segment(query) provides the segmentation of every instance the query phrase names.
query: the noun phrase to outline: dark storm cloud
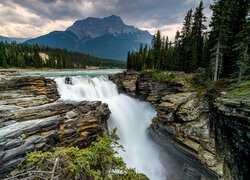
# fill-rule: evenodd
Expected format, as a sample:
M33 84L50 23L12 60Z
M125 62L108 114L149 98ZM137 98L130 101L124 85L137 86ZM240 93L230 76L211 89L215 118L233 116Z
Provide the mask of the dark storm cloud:
M108 16L112 14L118 15L122 17L126 24L134 25L140 28L149 29L156 28L160 28L167 25L174 25L182 23L184 17L187 11L191 8L195 8L198 4L200 0L7 0L0 0L0 6L7 8L10 13L0 9L0 21L6 19L5 23L8 22L31 25L42 28L47 23L54 21L60 22L65 21L73 21L91 16L96 17L101 17ZM213 0L204 0L204 4L207 8L212 1ZM23 11L24 15L22 15L15 11Z

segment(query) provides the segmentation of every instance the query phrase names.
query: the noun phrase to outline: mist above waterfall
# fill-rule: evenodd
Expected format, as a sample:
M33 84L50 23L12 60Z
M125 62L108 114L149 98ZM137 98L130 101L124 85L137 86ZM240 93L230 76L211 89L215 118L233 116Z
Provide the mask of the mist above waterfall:
M99 100L108 104L112 114L108 121L108 125L110 130L117 127L117 133L120 138L120 143L125 147L125 152L121 150L118 150L119 154L130 168L136 168L136 171L146 174L151 180L166 179L167 173L160 161L161 157L160 156L159 147L152 141L148 135L147 130L151 122L151 120L156 114L154 108L148 103L137 100L125 95L118 93L116 85L103 76L94 77L94 78L79 76L75 77L72 77L72 85L68 84L65 84L65 78L61 77L55 79L57 83L59 92L63 100L77 101L88 100L92 101L95 100Z

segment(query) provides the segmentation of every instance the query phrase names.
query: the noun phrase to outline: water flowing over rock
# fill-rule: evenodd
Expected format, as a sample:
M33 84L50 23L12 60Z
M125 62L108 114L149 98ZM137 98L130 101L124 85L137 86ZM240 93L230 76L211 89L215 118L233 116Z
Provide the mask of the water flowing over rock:
M206 97L200 95L192 86L190 82L190 77L186 78L178 77L174 79L170 79L163 82L153 82L151 73L125 72L109 76L110 80L118 85L120 92L140 99L149 101L156 109L158 115L152 121L149 131L152 137L167 150L178 157L182 160L186 160L199 174L187 173L190 179L199 179L203 178L201 174L205 174L208 178L215 179L245 179L246 175L249 174L248 168L249 164L249 107L249 101L234 102L235 100L228 100L217 98L214 108ZM182 167L188 172L189 167ZM135 90L127 87L136 87ZM131 81L129 78L133 75Z
M174 165L172 165L169 157L165 153L164 155L160 154L160 148L152 140L148 135L147 129L151 122L151 120L156 114L153 107L147 102L143 102L118 93L116 85L104 76L91 77L87 76L80 76L76 77L72 77L72 85L64 84L65 78L61 77L55 79L58 85L58 90L62 99L74 101L88 100L92 101L95 100L99 100L108 104L112 113L108 122L109 131L117 127L117 133L120 138L119 143L122 144L125 150L117 149L118 153L124 160L129 168L136 168L136 171L147 175L151 180L161 180L166 179L167 174L173 174L178 177L183 177L174 169ZM136 88L136 86L130 86L130 80L129 81L124 83L128 92L133 92ZM168 169L161 164L164 157L166 159L166 163L170 164ZM136 81L132 73L129 77L133 78L131 81L135 83Z
M76 102L66 102L58 100L59 96L56 84L54 80L41 77L14 77L9 79L1 79L0 88L0 171L1 173L0 178L2 178L11 171L16 168L19 163L24 160L26 153L37 150L48 150L56 146L77 146L81 148L88 146L92 141L96 139L97 135L101 135L105 131L107 131L107 120L111 113L107 104L96 101L90 102L86 101Z

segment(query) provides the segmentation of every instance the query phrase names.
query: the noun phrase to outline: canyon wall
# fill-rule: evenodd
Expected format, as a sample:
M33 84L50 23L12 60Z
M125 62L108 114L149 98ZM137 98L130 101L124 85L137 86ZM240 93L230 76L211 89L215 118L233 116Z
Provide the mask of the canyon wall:
M227 179L241 179L239 180L248 179L250 176L249 168L250 164L250 99L230 98L222 95L218 98L217 98L214 104L216 109L215 117L216 133L216 144L218 151L223 155L224 159L224 174Z
M0 160L0 178L4 177L17 167L18 164L24 160L26 153L37 150L49 150L57 146L77 146L81 148L87 146L107 129L107 120L111 113L107 104L96 101L90 102L86 101L78 102L66 102L59 100L56 84L54 80L41 77L20 77L0 76Z
M154 82L151 73L141 73L130 71L108 76L117 85L119 92L124 93L132 97L150 102L155 108L157 112L157 116L152 120L152 124L149 128L149 132L153 139L161 145L168 151L181 160L187 162L189 167L183 167L187 175L192 179L243 179L248 171L247 165L249 160L241 158L248 157L249 149L249 119L246 114L249 113L249 102L240 105L236 111L244 111L243 116L239 116L239 114L233 114L224 103L225 108L221 108L222 99L218 98L214 103L195 89L191 82L193 77L183 73L179 73L176 78L171 79L160 82ZM227 105L230 107L235 102L233 101ZM240 154L243 150L244 154Z

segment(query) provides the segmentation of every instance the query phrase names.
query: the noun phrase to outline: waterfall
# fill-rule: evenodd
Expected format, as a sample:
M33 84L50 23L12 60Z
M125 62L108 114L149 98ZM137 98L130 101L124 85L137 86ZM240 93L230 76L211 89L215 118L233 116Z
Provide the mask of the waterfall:
M57 83L59 92L62 100L78 101L87 100L91 101L95 100L99 100L108 104L111 111L111 116L108 121L108 125L110 130L117 127L117 133L120 138L120 143L125 147L125 152L121 151L118 151L120 155L124 160L129 168L136 168L136 171L146 174L151 180L159 180L166 179L167 174L160 161L161 160L159 148L149 137L147 131L152 119L156 114L154 108L147 102L143 102L122 94L118 93L116 85L104 76L93 77L93 78L86 76L76 76L72 78L72 84L65 84L65 78L61 77L54 79Z

